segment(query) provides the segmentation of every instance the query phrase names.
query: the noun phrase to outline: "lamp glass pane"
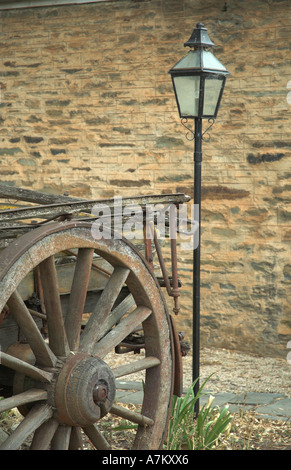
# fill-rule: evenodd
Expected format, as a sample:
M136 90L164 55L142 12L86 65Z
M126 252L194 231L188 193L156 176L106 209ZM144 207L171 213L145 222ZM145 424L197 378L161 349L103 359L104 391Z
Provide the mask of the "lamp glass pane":
M202 52L202 56L203 70L205 70L216 71L224 73L228 73L227 69L223 66L219 60L209 51L204 51Z
M190 50L179 62L174 65L173 70L178 69L201 69L201 51L195 50Z
M219 98L220 96L221 89L223 85L223 81L222 79L214 78L206 78L205 81L204 98L203 115L206 116L214 116Z
M176 92L177 100L179 105L181 117L193 117L198 116L199 104L200 76L177 76L173 78Z

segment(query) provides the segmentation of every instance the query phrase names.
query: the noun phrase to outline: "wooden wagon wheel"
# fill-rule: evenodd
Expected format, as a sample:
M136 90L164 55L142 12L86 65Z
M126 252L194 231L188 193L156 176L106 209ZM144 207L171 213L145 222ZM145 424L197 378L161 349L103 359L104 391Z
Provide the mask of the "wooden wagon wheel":
M2 445L0 449L19 449L30 436L32 449L72 449L81 448L84 437L97 449L115 449L107 433L102 431L102 424L105 420L113 425L113 417L119 416L136 424L133 441L127 445L133 449L157 449L162 445L168 418L172 392L173 372L173 359L171 329L163 297L152 273L140 254L124 239L94 240L88 223L70 221L52 224L37 229L21 237L6 248L0 258L0 313L6 305L28 343L35 358L34 365L6 351L1 353L1 364L15 372L14 395L0 400L0 412L18 407L23 415L23 420ZM28 273L38 266L41 276L45 303L48 338L44 337L18 291L18 286ZM94 252L112 265L112 273L86 325L82 328L82 317ZM144 396L141 412L133 411L115 402L116 379L140 371L144 371ZM68 309L64 318L61 306L56 273L55 260L57 253L77 249L77 261L71 289ZM106 362L118 344L141 323L143 327L145 356L130 362L125 354L119 356L124 363L113 368ZM126 285L130 293L124 300L123 305L131 298L134 305L126 314L122 308L113 306L121 290Z

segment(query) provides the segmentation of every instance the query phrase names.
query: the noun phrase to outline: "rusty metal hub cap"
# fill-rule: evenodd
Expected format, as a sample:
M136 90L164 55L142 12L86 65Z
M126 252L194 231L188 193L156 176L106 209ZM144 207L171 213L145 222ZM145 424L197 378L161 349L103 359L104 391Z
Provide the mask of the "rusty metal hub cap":
M55 387L55 391L53 395L53 399L55 403L57 417L60 422L68 425L77 426L87 426L95 422L104 416L110 409L113 403L115 396L115 381L112 371L102 359L91 356L81 353L72 356L67 359L58 376Z

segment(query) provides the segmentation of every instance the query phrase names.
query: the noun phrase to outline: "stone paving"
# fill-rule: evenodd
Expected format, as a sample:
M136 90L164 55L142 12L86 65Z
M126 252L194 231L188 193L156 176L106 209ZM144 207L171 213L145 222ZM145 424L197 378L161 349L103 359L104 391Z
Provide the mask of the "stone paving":
M239 395L232 393L225 392L217 393L206 392L200 399L200 407L208 401L210 395L215 396L212 406L217 406L221 408L228 405L230 413L236 413L243 409L247 411L255 411L258 417L266 419L279 420L284 420L286 421L291 419L291 399L282 394L277 393L249 392ZM126 381L118 381L116 396L118 402L125 403L130 403L134 405L141 404L143 396L142 383L140 382Z

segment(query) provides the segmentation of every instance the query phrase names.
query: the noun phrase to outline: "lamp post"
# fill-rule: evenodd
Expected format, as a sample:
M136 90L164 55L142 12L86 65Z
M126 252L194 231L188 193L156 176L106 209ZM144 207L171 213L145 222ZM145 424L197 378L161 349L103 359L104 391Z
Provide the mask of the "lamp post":
M195 143L194 152L194 202L199 212L198 243L193 244L193 327L193 381L196 381L194 392L196 396L199 389L200 343L200 257L201 235L201 182L202 148L203 135L202 130L202 120L206 119L213 124L217 115L227 76L229 72L218 60L209 49L213 48L214 44L210 39L206 29L202 23L198 23L191 36L184 46L190 48L189 52L176 64L172 67L170 71L178 109L182 124L190 130L186 125L188 119L195 119L194 133L191 129ZM197 417L199 410L199 399L195 405L195 413Z

